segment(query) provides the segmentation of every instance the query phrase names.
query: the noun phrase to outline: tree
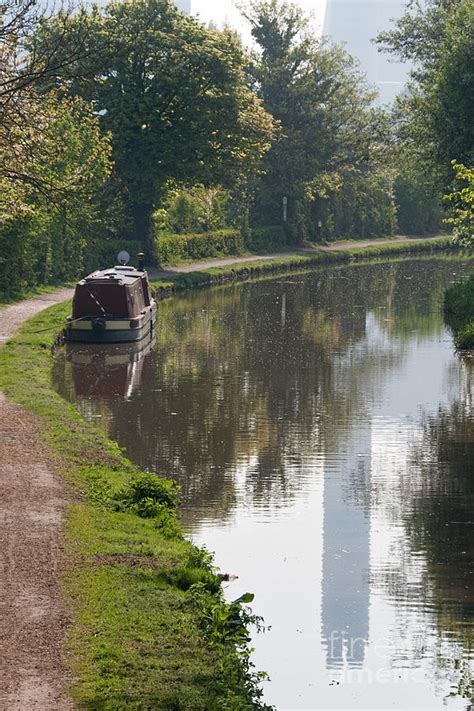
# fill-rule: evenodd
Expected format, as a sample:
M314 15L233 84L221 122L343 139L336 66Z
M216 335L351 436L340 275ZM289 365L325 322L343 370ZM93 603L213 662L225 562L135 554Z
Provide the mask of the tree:
M266 108L281 123L282 139L274 145L263 161L266 169L257 199L256 215L261 221L275 223L282 222L282 198L288 197L288 222L291 235L301 242L309 232L315 236L319 220L323 223L323 233L329 238L342 231L351 231L354 227L344 216L338 224L337 196L370 192L375 166L380 164L378 154L383 143L379 140L385 123L382 114L370 108L373 95L364 85L352 60L342 49L322 44L310 31L307 18L298 6L276 0L255 0L243 7L243 13L251 25L252 34L259 46L253 65L255 87ZM388 196L389 212L393 212L390 193L390 175L378 185Z
M273 122L247 84L245 71L246 61L241 45L233 33L210 31L180 12L166 0L127 0L109 5L102 11L83 12L78 19L80 30L87 25L88 58L57 74L56 84L92 101L104 131L111 131L115 167L133 222L133 236L146 244L148 252L154 254L152 215L168 182L218 184L228 187L236 184L244 173L256 168L273 138ZM44 39L49 42L49 30Z
M474 244L474 169L466 167L453 161L453 166L456 176L456 180L453 191L445 198L451 205L451 209L452 215L445 221L452 225L454 237L461 245L469 247Z
M474 162L474 81L472 67L474 60L474 8L470 0L429 0L425 3L413 3L408 11L395 25L394 29L380 35L378 41L382 49L413 62L412 79L405 97L401 98L397 109L398 129L400 138L422 168L425 175L431 175L440 194L447 191L452 180L451 161L455 160L469 166Z
M33 0L5 0L0 7L0 223L32 211L35 197L41 194L44 201L54 204L70 199L74 201L84 196L84 179L89 173L90 165L65 175L55 170L59 152L64 156L67 148L54 132L61 115L68 116L80 132L84 130L83 141L88 141L97 127L95 119L91 124L90 109L76 101L60 107L57 96L46 96L38 90L61 70L84 57L84 36L79 23L75 22L74 37L71 32L71 17L68 11L62 10L55 15L56 36L40 46L35 40L35 34L51 21L51 15ZM107 154L106 141L102 144L97 131L94 138ZM99 173L105 166L99 159L96 166Z
M101 221L97 198L110 172L110 144L107 138L102 136L97 118L79 97L60 100L52 91L40 100L22 101L29 121L24 129L20 124L15 126L16 152L3 154L0 182L8 186L8 192L0 192L0 292L10 296L19 294L25 287L54 280L75 278L81 271L86 250L94 238L93 227ZM30 124L36 123L33 134Z

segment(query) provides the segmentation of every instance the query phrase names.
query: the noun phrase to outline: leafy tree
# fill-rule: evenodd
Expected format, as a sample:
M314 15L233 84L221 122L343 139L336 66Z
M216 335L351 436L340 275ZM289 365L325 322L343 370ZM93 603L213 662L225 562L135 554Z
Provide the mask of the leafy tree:
M64 189L45 179L42 171L33 169L41 159L47 163L50 157L54 159L56 148L49 139L50 118L42 98L38 93L38 87L63 68L84 55L83 36L82 31L75 31L73 39L70 32L70 14L66 11L59 12L55 19L57 30L54 40L42 44L41 49L34 40L35 33L50 20L46 9L32 0L4 0L0 6L0 219L4 220L16 214L21 215L29 211L28 198L31 191L41 191L53 201L59 197L55 188ZM49 149L54 153L50 156L46 153Z
M427 94L427 114L431 120L429 124L435 139L436 150L435 157L441 163L449 181L449 164L453 159L468 166L474 166L474 27L474 3L463 0L448 19L446 27L446 38L443 44L433 82Z
M455 189L445 198L451 205L452 216L445 221L453 226L453 233L456 240L463 246L472 246L474 243L474 169L466 167L453 161L453 168L456 174L456 178Z
M197 184L191 188L171 188L162 202L162 207L154 213L155 224L158 229L170 231L178 234L202 232L207 232L229 226L231 219L230 212L228 208L229 198L229 193L221 188L217 187L207 187L201 184Z
M338 219L341 205L337 206L339 196L371 192L376 167L380 167L381 138L385 130L383 114L370 108L373 95L364 85L352 60L342 49L321 44L310 31L307 18L298 6L276 0L254 0L242 9L251 26L252 33L259 46L253 67L255 87L267 110L279 120L283 136L264 158L266 171L257 200L256 215L261 222L279 223L282 219L282 199L288 197L288 223L292 236L299 241L316 234L319 221L323 223L321 236L332 237L337 234L352 231L359 220ZM387 195L388 212L393 215L390 175L383 176L380 172L377 189ZM363 202L356 200L359 209Z
M102 12L95 8L89 13L83 11L77 21L80 31L87 25L88 59L58 74L56 80L59 85L92 101L105 131L111 131L115 167L133 222L133 236L146 244L149 252L154 253L152 215L170 179L180 183L198 182L229 187L239 182L243 175L258 167L261 157L269 147L273 134L273 122L247 84L245 71L246 59L240 43L234 34L209 30L180 12L168 0L127 0L109 4Z
M64 99L60 101L53 92L39 100L35 98L21 102L30 124L35 123L34 131L28 123L24 128L19 122L14 128L17 150L10 153L4 150L0 181L9 191L0 193L0 293L9 296L20 294L24 288L48 281L75 277L81 270L85 253L94 236L91 232L93 224L99 221L97 195L107 179L110 169L110 145L108 139L102 136L97 118L92 115L90 108L79 98Z
M452 180L451 161L455 160L466 165L472 165L474 158L474 80L472 70L474 58L474 8L470 0L429 0L425 3L412 3L408 12L395 24L394 29L380 35L378 41L382 49L413 62L412 80L405 97L400 98L397 113L399 136L414 158L422 167L426 177L430 175L440 194L447 190Z

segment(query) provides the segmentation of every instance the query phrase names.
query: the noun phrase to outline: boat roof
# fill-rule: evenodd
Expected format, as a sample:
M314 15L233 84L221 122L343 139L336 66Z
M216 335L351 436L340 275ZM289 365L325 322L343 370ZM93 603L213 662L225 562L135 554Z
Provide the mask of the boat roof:
M130 285L136 281L139 278L146 276L146 272L142 271L130 266L116 266L103 270L98 270L92 273L79 282L80 284L84 284L92 282L97 283L118 283L122 285Z

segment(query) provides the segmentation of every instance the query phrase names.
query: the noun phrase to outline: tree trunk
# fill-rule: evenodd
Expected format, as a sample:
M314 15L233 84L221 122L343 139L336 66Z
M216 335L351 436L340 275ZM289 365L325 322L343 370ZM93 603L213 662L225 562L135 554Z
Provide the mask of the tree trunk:
M152 217L153 213L153 205L150 203L134 203L131 209L134 228L134 238L141 243L145 256L146 261L152 265L159 266L158 262Z

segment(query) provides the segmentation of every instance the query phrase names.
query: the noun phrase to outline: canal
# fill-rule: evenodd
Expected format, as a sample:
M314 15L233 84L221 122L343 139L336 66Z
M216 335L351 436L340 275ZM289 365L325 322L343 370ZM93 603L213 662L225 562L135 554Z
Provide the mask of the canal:
M239 577L225 588L230 600L249 590L255 593L253 608L271 628L254 639L256 667L269 673L264 699L282 711L301 709L469 709L470 674L472 670L473 556L473 465L474 459L473 362L457 356L440 312L444 287L468 273L474 263L454 258L426 258L320 268L314 271L188 293L159 304L156 340L139 352L75 347L57 357L54 375L58 391L74 402L85 417L101 426L138 465L177 479L182 488L181 522L195 541L213 551L222 571Z

